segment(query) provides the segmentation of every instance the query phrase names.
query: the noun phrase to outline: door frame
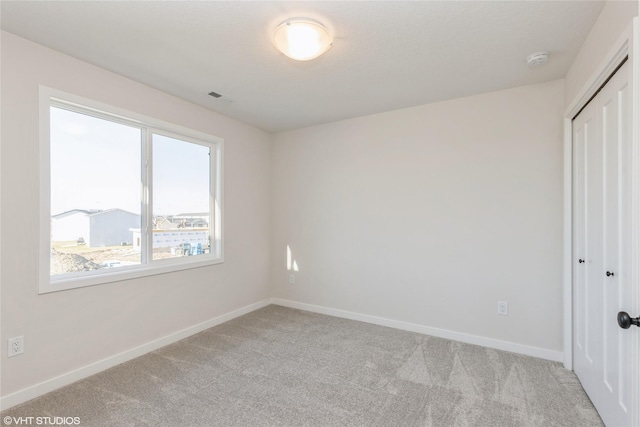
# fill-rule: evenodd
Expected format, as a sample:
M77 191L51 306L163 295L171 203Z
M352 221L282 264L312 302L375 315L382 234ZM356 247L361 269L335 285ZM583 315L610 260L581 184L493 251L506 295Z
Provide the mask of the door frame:
M573 370L573 278L572 199L573 156L572 149L572 120L605 83L626 56L631 69L630 90L632 98L631 112L632 122L632 165L631 236L631 281L636 284L630 309L634 316L640 315L640 27L640 18L636 17L609 51L594 73L566 110L564 116L564 165L563 268L563 363L566 369ZM633 380L632 388L634 395L631 402L640 402L640 368L634 363L631 368ZM632 335L632 360L638 360L640 356L640 331L630 331ZM637 404L633 411L632 418L635 425L640 425L640 409Z

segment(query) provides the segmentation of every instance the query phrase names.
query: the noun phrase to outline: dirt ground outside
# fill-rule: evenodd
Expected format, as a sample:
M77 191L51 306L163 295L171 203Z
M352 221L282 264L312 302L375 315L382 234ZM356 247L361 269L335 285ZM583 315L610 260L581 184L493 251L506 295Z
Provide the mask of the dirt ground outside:
M51 274L54 275L74 272L95 270L103 268L108 268L111 263L121 263L125 265L139 264L141 261L140 249L135 249L131 246L120 246L90 247L80 244L74 241L67 241L65 242L52 242L51 257ZM170 248L154 250L154 259L161 259L175 257L171 252Z

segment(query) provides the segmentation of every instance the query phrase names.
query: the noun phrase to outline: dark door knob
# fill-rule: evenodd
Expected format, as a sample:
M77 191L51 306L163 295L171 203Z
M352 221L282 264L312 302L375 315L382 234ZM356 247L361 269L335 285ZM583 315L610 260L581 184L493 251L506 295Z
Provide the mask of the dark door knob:
M579 263L583 263L586 261L583 259L579 259Z
M631 318L629 314L626 312L622 311L618 313L617 317L617 321L620 327L624 329L628 329L632 325L634 325L640 327L640 317L635 318Z
M607 271L606 274L607 277L614 276L614 273L612 272Z

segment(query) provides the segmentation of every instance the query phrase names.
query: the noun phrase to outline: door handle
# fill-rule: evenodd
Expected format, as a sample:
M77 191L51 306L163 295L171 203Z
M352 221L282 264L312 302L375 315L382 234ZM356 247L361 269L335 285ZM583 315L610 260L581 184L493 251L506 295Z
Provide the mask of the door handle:
M617 316L617 320L618 324L621 328L626 329L630 328L631 325L636 325L634 326L640 327L640 317L632 318L630 316L627 312L623 311L619 312Z
M578 261L579 263L583 263L586 261L583 259L579 259Z
M607 277L614 276L614 273L609 271L607 271L606 274Z

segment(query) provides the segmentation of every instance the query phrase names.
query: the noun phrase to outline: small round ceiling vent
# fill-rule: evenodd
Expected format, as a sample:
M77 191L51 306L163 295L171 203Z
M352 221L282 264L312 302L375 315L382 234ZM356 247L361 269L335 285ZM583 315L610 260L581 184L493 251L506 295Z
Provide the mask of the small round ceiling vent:
M549 53L545 51L543 51L539 52L533 53L528 56L526 60L528 66L531 67L537 67L543 65L547 63L549 58Z

